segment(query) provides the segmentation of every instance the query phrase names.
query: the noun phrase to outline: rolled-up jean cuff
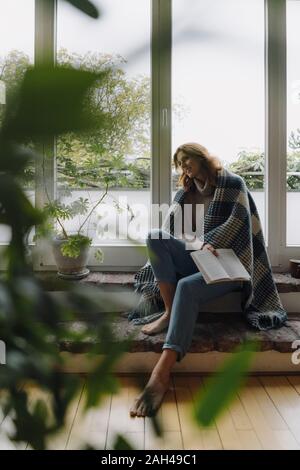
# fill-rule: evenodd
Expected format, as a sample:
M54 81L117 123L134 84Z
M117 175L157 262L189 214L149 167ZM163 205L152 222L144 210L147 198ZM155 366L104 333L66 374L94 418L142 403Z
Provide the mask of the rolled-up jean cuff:
M176 361L179 362L181 361L183 357L183 353L181 347L177 345L175 345L168 343L164 343L162 347L162 349L171 349L176 351L180 354L177 355Z

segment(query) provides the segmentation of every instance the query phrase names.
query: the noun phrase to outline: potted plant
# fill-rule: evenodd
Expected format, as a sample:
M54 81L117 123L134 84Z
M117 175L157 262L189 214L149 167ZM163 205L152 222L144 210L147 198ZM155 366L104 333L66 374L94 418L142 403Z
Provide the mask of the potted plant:
M107 184L104 194L96 202L91 205L89 199L80 197L67 204L63 203L59 200L50 201L46 204L43 209L47 216L46 221L43 225L38 227L34 239L43 237L51 240L53 253L58 271L58 276L67 279L79 279L88 275L89 271L87 265L92 239L84 231L87 223L94 212L107 195ZM66 228L66 223L78 216L83 216L83 221L79 224L79 228L75 231L71 231ZM99 261L103 261L103 253L101 249L95 250L95 256Z

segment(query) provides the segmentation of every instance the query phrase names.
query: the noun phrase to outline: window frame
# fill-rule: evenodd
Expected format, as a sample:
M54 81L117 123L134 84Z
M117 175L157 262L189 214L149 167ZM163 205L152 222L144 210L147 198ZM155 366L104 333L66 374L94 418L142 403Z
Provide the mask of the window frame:
M289 259L299 257L300 245L293 245L287 246L286 232L287 228L287 191L286 187L287 175L287 49L287 26L286 22L287 0L265 0L265 40L266 100L266 168L267 204L266 208L268 231L268 250L273 272L283 272L289 270Z
M266 233L265 237L269 258L274 272L287 271L289 258L299 256L299 246L286 246L286 189L287 127L286 123L287 111L287 66L286 59L287 55L286 0L264 0L265 12L265 141L266 169L265 173ZM151 204L171 204L171 164L172 98L171 94L172 26L172 0L152 0L151 37L151 82L152 86L151 97L152 105L151 128L151 152L152 156L151 173ZM56 45L56 24L57 0L36 0L35 64L45 60L55 63ZM89 267L93 270L137 270L146 260L146 254L129 245L104 245L92 247ZM36 174L36 205L41 208L45 200L45 189L42 182L43 171L47 182L47 190L51 197L55 197L56 175L55 158L51 158L55 152L55 141L41 143L41 150L46 164L38 163ZM34 268L38 270L48 270L55 269L54 259L50 253L39 250L40 241L37 241L37 250L33 249ZM95 251L100 246L104 253L104 263L98 264L93 255ZM153 227L153 218L151 212L151 227ZM48 48L51 54L45 55Z

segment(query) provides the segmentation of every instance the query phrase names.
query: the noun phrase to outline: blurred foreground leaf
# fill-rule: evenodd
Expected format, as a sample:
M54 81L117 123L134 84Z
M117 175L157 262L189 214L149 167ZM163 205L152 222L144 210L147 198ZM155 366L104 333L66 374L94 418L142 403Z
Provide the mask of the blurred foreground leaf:
M88 0L65 0L89 16L96 19L99 17L99 12L97 8L93 3Z
M70 131L86 130L99 125L99 115L96 122L91 111L84 103L89 90L95 82L107 75L106 71L97 74L87 71L73 69L66 67L56 67L45 65L43 66L30 68L26 71L24 79L9 108L4 120L2 132L3 137L8 140L50 137ZM105 115L102 113L103 123Z
M257 345L254 343L247 342L232 355L221 367L216 373L216 375L208 380L208 385L203 389L198 390L196 395L195 416L196 420L200 425L209 426L213 421L231 401L237 391L245 381L246 375L249 370L251 362L257 349Z
M118 434L115 440L114 446L114 450L132 450L134 449L126 439L122 435Z

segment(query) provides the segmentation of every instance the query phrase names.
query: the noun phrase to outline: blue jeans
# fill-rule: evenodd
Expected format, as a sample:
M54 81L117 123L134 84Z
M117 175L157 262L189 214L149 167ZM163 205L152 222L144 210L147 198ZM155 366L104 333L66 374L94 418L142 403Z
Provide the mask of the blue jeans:
M213 284L207 284L204 279L202 274L198 269L190 255L191 250L187 250L185 246L185 241L174 237L161 229L153 229L149 231L146 241L147 243L147 251L154 275L157 281L163 281L177 284L173 301L168 329L163 347L163 349L169 348L178 352L177 363L184 357L191 344L193 334L199 311L200 305L212 299L222 296L228 292L241 290L243 284L239 281L229 281ZM166 236L170 238L162 238Z

